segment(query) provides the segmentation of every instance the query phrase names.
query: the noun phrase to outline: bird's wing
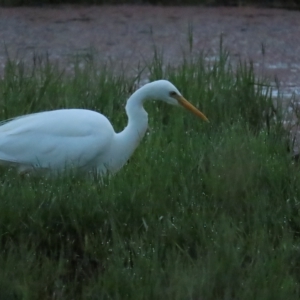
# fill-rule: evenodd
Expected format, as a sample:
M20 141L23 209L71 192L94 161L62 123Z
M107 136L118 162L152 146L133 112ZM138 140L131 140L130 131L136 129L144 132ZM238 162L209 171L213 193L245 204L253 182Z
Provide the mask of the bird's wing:
M102 155L109 147L114 134L114 131L109 121L102 115L92 111L75 109L73 110L62 110L39 113L17 118L0 126L0 160L20 164L31 165L39 167L59 169L65 167L69 163L80 166L84 166Z

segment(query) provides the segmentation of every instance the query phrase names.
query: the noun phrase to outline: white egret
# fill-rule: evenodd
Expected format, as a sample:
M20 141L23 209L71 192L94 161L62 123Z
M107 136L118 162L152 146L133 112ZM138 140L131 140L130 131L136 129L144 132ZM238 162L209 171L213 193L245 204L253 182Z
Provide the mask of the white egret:
M208 121L205 115L187 101L173 84L165 80L159 80L146 84L134 92L127 102L126 111L128 118L128 124L122 132L116 133L108 119L103 115L94 111L82 109L63 109L36 113L22 116L3 122L0 128L0 164L16 166L20 173L27 173L33 170L43 169L48 170L61 171L70 166L79 168L86 171L95 170L100 174L117 172L131 156L145 134L148 124L148 116L142 104L147 100L160 100L173 105L182 106L189 110L204 120Z

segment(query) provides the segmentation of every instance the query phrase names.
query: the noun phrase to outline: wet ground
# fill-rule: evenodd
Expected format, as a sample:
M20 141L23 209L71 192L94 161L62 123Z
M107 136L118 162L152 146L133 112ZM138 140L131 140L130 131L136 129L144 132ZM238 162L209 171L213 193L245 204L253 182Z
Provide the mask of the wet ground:
M165 61L177 64L182 58L182 52L189 56L189 36L193 36L193 55L206 50L212 58L218 53L221 34L224 38L224 45L230 49L233 58L252 59L258 72L265 74L272 79L276 76L285 95L294 92L300 94L300 12L275 9L251 8L222 8L138 6L58 6L56 7L14 8L0 8L0 73L5 63L7 49L11 57L16 57L31 61L34 53L41 54L48 53L51 60L59 61L61 65L68 68L76 52L83 56L92 52L97 59L104 62L109 60L115 64L123 61L126 71L135 73L137 62L152 59L154 43L158 49L163 50Z

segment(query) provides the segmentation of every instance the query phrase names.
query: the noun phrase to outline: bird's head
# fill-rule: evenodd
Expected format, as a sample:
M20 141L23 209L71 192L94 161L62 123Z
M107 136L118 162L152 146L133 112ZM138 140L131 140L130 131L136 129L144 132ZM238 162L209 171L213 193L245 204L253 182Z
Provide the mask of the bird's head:
M166 80L159 80L146 84L144 87L149 90L148 91L149 98L151 98L156 100L160 100L172 105L179 106L181 106L185 108L193 113L202 119L206 121L208 121L207 117L200 111L188 101L184 98L175 86L170 82Z

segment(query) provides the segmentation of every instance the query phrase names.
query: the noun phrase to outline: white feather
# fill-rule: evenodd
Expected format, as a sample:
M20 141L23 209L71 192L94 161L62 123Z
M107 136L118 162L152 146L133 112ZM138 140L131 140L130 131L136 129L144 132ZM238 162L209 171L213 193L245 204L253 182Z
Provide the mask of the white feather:
M135 150L146 131L148 122L147 114L143 107L143 102L148 99L161 100L170 104L179 105L178 101L169 94L175 92L178 97L182 97L178 90L168 81L162 80L147 84L135 92L127 101L126 110L128 117L128 126L121 132L116 134L108 119L103 115L93 111L82 109L64 109L31 114L0 122L0 164L17 166L22 173L35 169L62 170L69 167L78 167L88 171L94 169L103 175L106 171L115 172L123 166Z

